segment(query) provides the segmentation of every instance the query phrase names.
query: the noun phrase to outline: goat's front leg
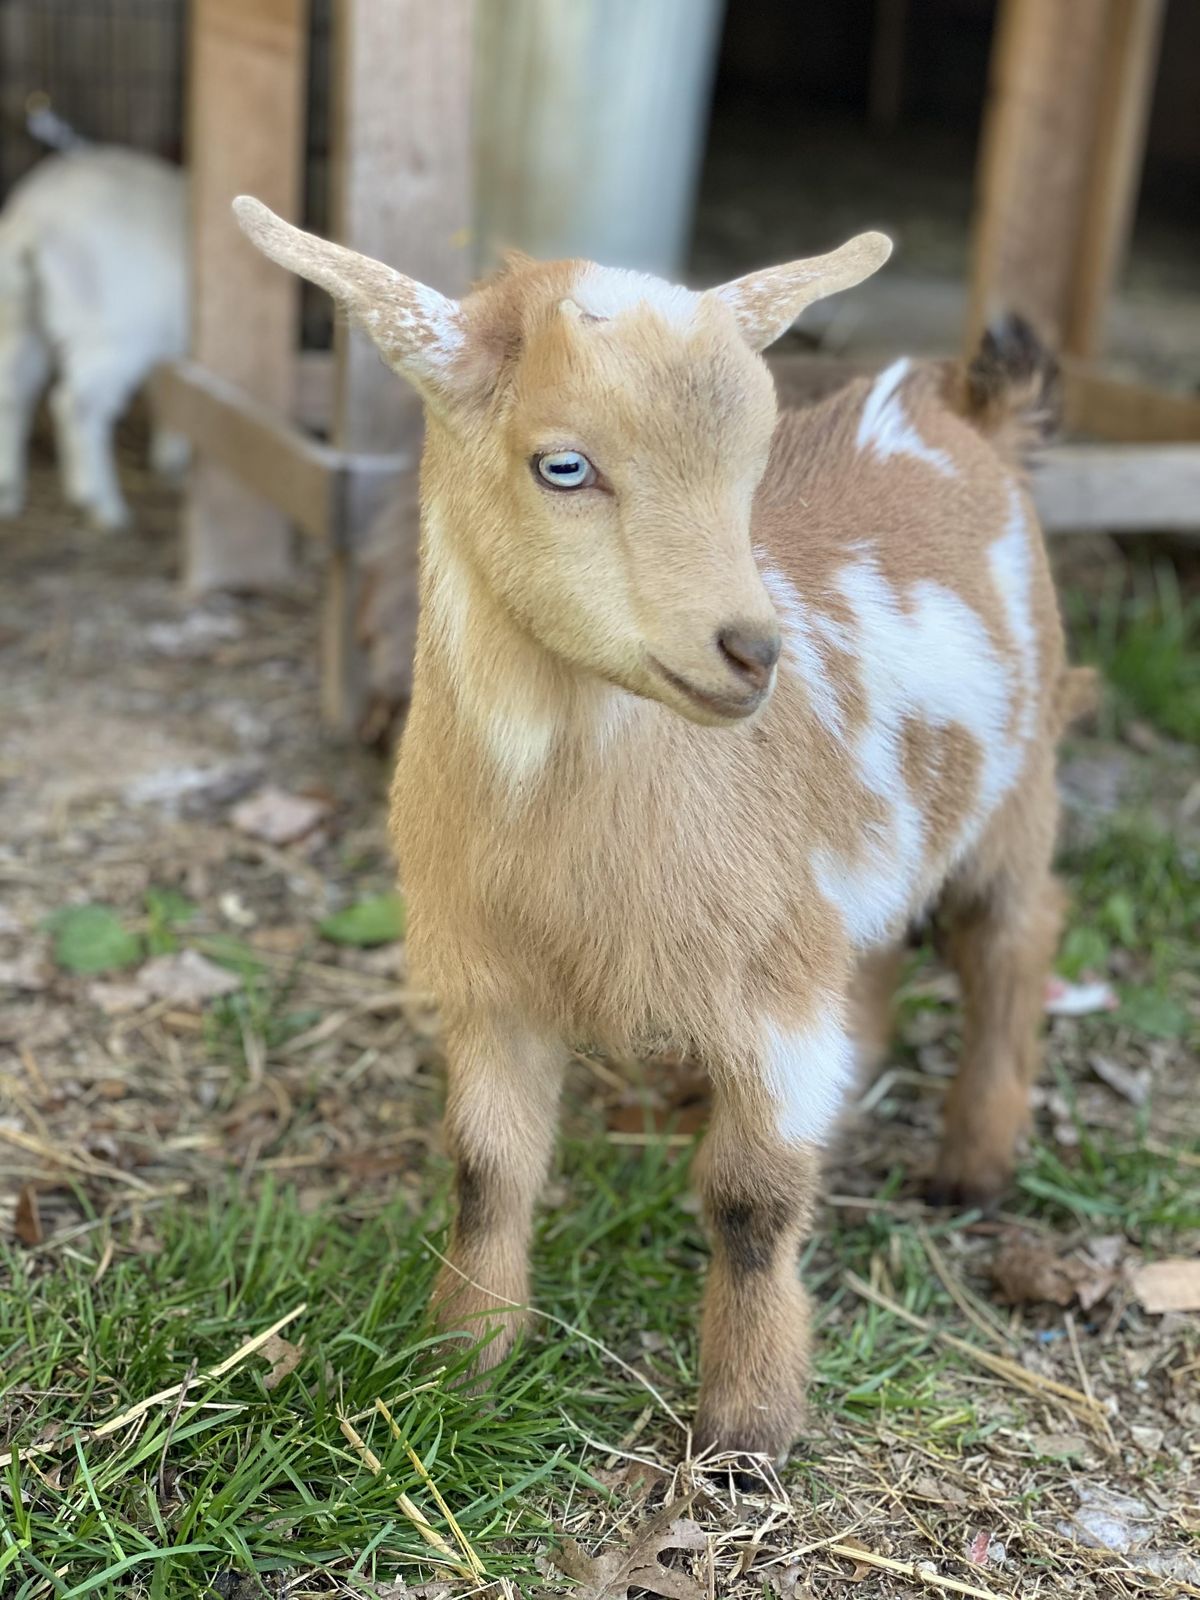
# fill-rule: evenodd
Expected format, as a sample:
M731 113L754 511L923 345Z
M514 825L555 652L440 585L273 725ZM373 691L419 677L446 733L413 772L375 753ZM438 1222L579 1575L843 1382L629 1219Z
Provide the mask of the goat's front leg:
M804 1415L809 1339L809 1303L798 1276L798 1252L810 1224L819 1177L820 1151L853 1076L853 1049L841 1019L841 1007L830 1004L815 1022L791 1029L765 1028L756 1071L716 1076L711 1126L697 1162L696 1176L711 1234L712 1253L701 1332L701 1387L695 1432L697 1449L763 1454L782 1462L798 1434Z
M447 1035L449 1086L446 1120L448 1144L456 1162L456 1214L446 1263L438 1275L432 1301L437 1324L444 1331L463 1331L473 1341L494 1334L478 1353L475 1365L479 1373L499 1363L527 1318L528 1254L534 1205L545 1179L554 1145L566 1051L561 1041L507 1019L480 1015L455 1024Z

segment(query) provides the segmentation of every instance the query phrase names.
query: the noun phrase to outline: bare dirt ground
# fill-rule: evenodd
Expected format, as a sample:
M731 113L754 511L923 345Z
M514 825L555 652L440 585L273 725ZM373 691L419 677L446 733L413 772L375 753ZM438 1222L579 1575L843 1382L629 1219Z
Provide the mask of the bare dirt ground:
M250 1189L267 1173L298 1187L305 1210L350 1203L364 1217L402 1190L419 1199L437 1168L438 1054L436 1016L406 980L402 946L342 947L317 933L321 920L392 883L384 830L385 764L367 753L330 746L316 722L316 581L310 573L290 598L185 605L177 592L177 498L130 467L137 524L121 536L96 536L62 512L46 457L35 462L31 513L3 531L0 607L0 1229L54 1270L55 1251L77 1247L98 1219L122 1219L127 1252L160 1213L233 1178ZM1182 1041L1104 1020L1064 1018L1053 1023L1032 1180L1009 1211L934 1240L916 1192L934 1151L938 1103L956 1045L945 974L925 961L906 990L901 1047L836 1156L810 1271L826 1287L815 1474L828 1492L774 1491L748 1509L714 1487L688 1505L678 1575L726 1594L1200 1594L1200 1330L1195 1316L1146 1312L1129 1273L1154 1240L1152 1219L1138 1234L1101 1203L1112 1166L1080 1179L1079 1133L1142 1162L1174 1149L1200 1184L1200 1121L1195 1060ZM1073 840L1123 806L1141 807L1178 830L1197 829L1194 761L1174 746L1079 738L1063 766ZM178 970L149 984L143 959L118 972L72 972L54 961L49 917L83 903L111 906L148 956L181 945L220 965L252 964L261 979L251 993L198 1003ZM669 1073L639 1087L610 1064L580 1064L570 1093L569 1122L616 1143L645 1144L647 1119L688 1135L701 1119L695 1087ZM618 1492L618 1509L578 1495L560 1525L588 1549L627 1542L670 1488L670 1451L651 1423L601 1465ZM932 1349L936 1388L910 1408L873 1407L870 1396L909 1347ZM312 803L311 825L263 839L237 808L271 786ZM629 1593L693 1594L643 1575ZM661 1383L652 1340L635 1357ZM1012 1306L1000 1301L995 1272L1011 1274ZM1196 1249L1196 1236L1172 1236L1171 1253ZM933 1300L909 1291L922 1274Z

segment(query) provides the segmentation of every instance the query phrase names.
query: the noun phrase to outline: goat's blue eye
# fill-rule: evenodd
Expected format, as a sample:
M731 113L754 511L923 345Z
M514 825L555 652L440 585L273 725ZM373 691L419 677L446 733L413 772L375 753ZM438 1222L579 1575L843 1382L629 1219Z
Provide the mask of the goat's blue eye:
M553 488L567 490L587 487L595 483L597 475L595 469L585 456L575 451L558 451L535 457L534 466L541 479Z

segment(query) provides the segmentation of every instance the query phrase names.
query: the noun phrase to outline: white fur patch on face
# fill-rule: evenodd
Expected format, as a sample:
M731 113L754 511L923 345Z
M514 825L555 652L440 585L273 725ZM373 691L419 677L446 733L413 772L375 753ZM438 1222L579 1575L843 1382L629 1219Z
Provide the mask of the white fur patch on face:
M841 1018L832 1006L825 1006L805 1027L785 1028L769 1019L763 1026L763 1078L777 1108L777 1126L780 1137L788 1143L823 1144L852 1089L855 1073L855 1051Z
M865 402L856 438L857 447L861 450L871 449L881 461L897 454L908 455L924 462L946 476L956 476L957 472L951 457L944 451L931 447L923 441L905 412L897 392L912 364L905 356L893 363L876 380Z
M764 584L779 614L783 639L783 662L803 686L814 714L826 729L840 739L844 732L844 717L822 653L815 640L819 634L828 639L829 619L818 617L801 598L798 592L784 574L762 562L762 553L757 551Z
M647 274L589 264L576 280L568 296L586 315L603 320L615 319L625 312L648 308L679 330L690 328L702 297L696 293Z
M885 802L888 821L862 839L860 852L850 860L827 848L815 853L812 863L821 893L840 911L851 939L862 948L896 933L923 892L929 892L975 836L1020 772L1033 722L1020 722L1014 735L1010 717L1015 695L1025 691L1027 666L1019 660L1015 667L998 653L979 615L949 588L925 580L910 587L906 606L869 557L843 567L837 585L854 611L868 718L853 747L857 773L865 788ZM976 804L946 860L932 865L932 880L925 884L925 830L920 810L908 792L903 775L902 729L906 718L917 718L936 728L958 725L980 745L981 765ZM1025 591L1021 589L1020 559L1011 552L1002 557L1016 612L1025 603L1026 645L1033 644Z
M424 519L427 619L449 663L452 686L459 705L491 757L504 784L516 795L545 767L559 730L558 721L538 699L537 686L519 673L498 675L470 659L470 624L474 582L467 567L447 539L435 507L427 507Z

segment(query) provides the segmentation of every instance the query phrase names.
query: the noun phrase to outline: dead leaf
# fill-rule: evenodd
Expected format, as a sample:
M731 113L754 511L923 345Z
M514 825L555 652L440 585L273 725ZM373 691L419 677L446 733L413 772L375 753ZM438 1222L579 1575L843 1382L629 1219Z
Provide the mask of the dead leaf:
M1077 1299L1083 1309L1089 1310L1112 1289L1117 1277L1116 1268L1086 1256L1060 1256L1046 1246L1031 1239L1017 1239L1002 1246L991 1263L991 1273L1003 1301L1010 1304L1051 1303L1066 1307Z
M1111 986L1100 980L1076 984L1060 977L1053 977L1046 983L1044 1007L1047 1014L1058 1016L1079 1016L1116 1010L1121 1003Z
M199 1006L205 1001L227 995L242 987L242 980L234 973L216 964L194 950L188 949L155 958L141 968L137 976L138 983L154 998L185 1006Z
M1059 1532L1087 1547L1113 1551L1123 1554L1136 1550L1148 1540L1153 1532L1153 1516L1145 1502L1101 1486L1076 1483L1074 1487L1079 1499L1079 1507L1069 1522L1059 1523Z
M967 1551L967 1560L975 1565L982 1566L987 1565L988 1552L991 1541L991 1534L985 1530L978 1530L971 1541Z
M695 1521L680 1518L678 1513L688 1507L695 1496L689 1496L663 1508L637 1529L624 1547L589 1557L574 1540L566 1540L556 1559L559 1566L580 1586L573 1592L579 1600L628 1600L631 1588L670 1600L706 1600L708 1589L682 1568L664 1566L659 1558L665 1552L676 1550L704 1551L708 1545L703 1531Z
M29 949L14 959L0 961L0 985L31 993L46 989L49 979L49 972L40 949Z
M1136 1269L1132 1276L1133 1291L1145 1311L1152 1314L1200 1311L1200 1260L1172 1258L1157 1262L1144 1264Z
M257 763L249 764L230 761L207 766L166 766L146 773L125 787L123 794L124 801L131 806L146 805L160 806L170 813L199 814L210 807L231 802L247 791L260 776L261 768Z
M297 1368L303 1357L303 1340L298 1346L276 1334L267 1339L259 1348L258 1354L272 1364L270 1371L264 1380L264 1387L269 1391L274 1389Z
M44 1231L42 1225L36 1189L27 1183L21 1187L16 1206L14 1221L14 1232L18 1240L27 1247L32 1248L41 1244L44 1239Z
M151 998L150 992L135 978L125 982L110 982L103 980L96 980L89 984L87 990L88 998L108 1016L116 1016L138 1010L148 1004Z
M309 834L328 814L330 807L325 801L290 793L274 786L267 786L234 807L230 814L233 825L242 832L275 845L293 843Z
M1044 1246L1028 1240L1021 1240L1004 1245L991 1263L991 1273L1003 1300L1010 1304L1049 1302L1063 1306L1069 1305L1076 1295L1076 1277L1069 1265Z
M1137 1107L1145 1106L1150 1094L1150 1073L1148 1069L1134 1070L1101 1054L1093 1054L1089 1059L1089 1064L1094 1074L1111 1089Z
M236 616L196 610L177 621L152 624L145 629L145 639L150 648L158 653L172 657L196 659L211 655L219 644L241 638L245 630Z

